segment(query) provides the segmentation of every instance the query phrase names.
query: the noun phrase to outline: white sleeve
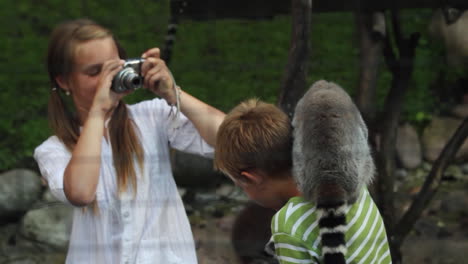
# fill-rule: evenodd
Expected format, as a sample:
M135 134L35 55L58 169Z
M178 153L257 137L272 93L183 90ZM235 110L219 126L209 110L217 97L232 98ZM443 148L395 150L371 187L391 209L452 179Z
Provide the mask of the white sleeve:
M38 164L42 177L46 180L53 196L59 200L67 204L70 204L65 195L63 188L63 181L64 173L65 169L71 158L71 154L70 153L65 146L57 137L53 136L46 141L35 149L34 154L34 158Z
M142 102L132 106L132 114L141 121L142 118L146 119L140 124L153 126L154 131L158 131L165 134L169 143L172 148L185 152L196 154L206 157L213 158L214 150L210 145L205 142L193 124L184 114L180 113L177 115L177 109L168 105L164 100L156 98L152 100Z
M168 121L168 123L166 126L169 137L170 146L178 150L199 155L210 158L213 158L214 154L214 149L208 144L205 141L200 135L198 131L190 120L184 115L181 112L178 117L175 117L175 113L173 113Z

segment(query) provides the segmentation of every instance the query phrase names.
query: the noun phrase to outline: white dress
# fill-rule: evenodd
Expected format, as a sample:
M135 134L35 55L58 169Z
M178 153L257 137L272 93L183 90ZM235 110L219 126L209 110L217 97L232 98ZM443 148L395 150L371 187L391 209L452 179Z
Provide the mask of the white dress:
M141 140L145 155L144 171L137 170L138 180L136 198L130 188L119 196L117 192L117 181L110 144L102 137L101 168L96 194L99 210L98 214L77 207L74 209L73 222L66 264L100 264L161 263L170 264L179 263L184 264L197 263L194 241L187 216L172 175L170 159L169 145L176 149L205 156L212 156L213 150L201 137L193 125L184 115L180 114L177 120L173 120L175 115L165 101L158 98L129 106L129 116L135 123L141 135ZM34 157L38 163L42 175L47 182L52 194L61 201L69 204L63 190L63 177L64 171L72 155L56 136L52 136L35 149ZM172 125L174 121L178 124L177 129Z

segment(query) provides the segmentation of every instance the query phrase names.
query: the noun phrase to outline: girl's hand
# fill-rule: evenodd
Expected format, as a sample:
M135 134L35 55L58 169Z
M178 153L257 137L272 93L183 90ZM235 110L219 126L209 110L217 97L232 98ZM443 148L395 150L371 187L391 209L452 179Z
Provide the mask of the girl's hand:
M163 98L171 105L175 104L176 100L176 96L174 86L174 81L172 75L169 70L165 63L160 57L160 52L159 48L151 48L141 55L145 60L142 66L142 74L144 78L144 87L150 90L159 96Z
M114 76L122 69L122 65L124 64L124 60L120 60L119 59L106 61L103 65L100 74L100 78L97 85L96 91L91 109L93 113L105 114L117 106L121 98L129 93L116 93L110 90Z

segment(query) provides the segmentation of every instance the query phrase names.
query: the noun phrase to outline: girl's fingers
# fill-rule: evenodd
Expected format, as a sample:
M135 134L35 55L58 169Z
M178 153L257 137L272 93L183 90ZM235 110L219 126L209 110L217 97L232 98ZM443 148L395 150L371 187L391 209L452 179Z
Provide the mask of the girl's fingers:
M148 81L150 77L160 72L164 71L164 68L160 65L156 65L151 69L144 75L145 77L145 87L151 88L151 82L146 82L147 79Z
M158 48L152 48L146 51L142 54L142 58L147 59L149 57L161 58L160 57L160 49Z
M141 71L143 76L146 76L147 72L151 69L155 67L160 66L166 67L164 61L160 59L151 57L147 59L146 59L142 66L142 67Z

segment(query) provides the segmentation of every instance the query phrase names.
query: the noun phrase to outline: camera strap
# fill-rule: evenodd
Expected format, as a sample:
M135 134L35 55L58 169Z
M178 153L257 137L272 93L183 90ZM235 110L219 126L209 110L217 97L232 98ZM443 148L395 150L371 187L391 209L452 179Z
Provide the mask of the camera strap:
M173 88L176 96L176 100L175 105L173 104L169 105L171 106L171 109L170 114L172 114L173 108L174 106L176 109L176 111L174 115L173 116L171 125L173 129L178 129L180 126L179 122L180 112L180 94L181 88L177 85L173 76L171 72L169 71L170 74L173 81Z

